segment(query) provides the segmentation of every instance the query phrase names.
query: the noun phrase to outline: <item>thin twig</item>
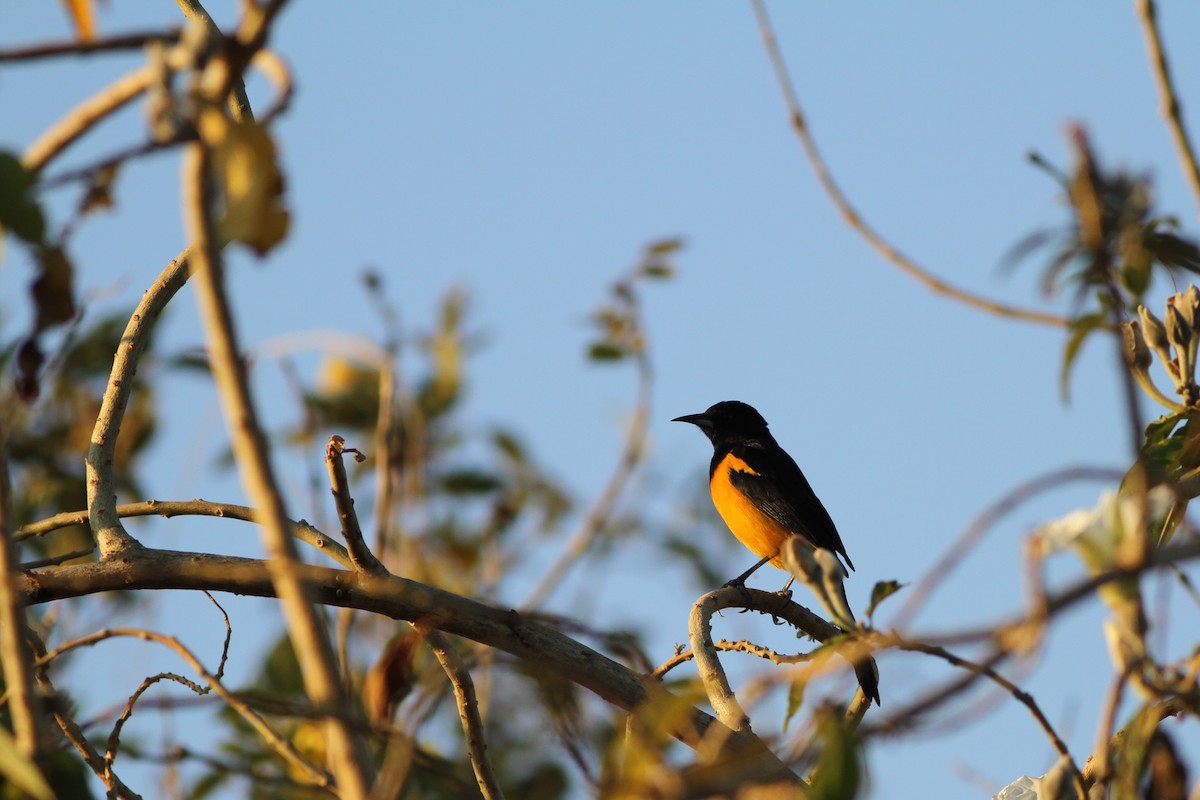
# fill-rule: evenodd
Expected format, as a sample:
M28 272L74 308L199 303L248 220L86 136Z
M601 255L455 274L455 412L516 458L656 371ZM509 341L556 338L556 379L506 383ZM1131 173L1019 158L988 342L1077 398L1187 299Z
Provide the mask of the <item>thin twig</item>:
M235 333L232 312L224 288L220 253L215 243L210 203L212 197L210 155L201 143L192 143L185 150L184 169L185 219L196 263L196 293L215 380L243 486L255 505L262 510L261 528L263 543L269 555L268 564L302 673L306 692L315 707L328 715L325 726L330 762L336 776L339 790L346 798L367 798L371 774L364 746L339 712L348 705L337 674L334 653L299 569L300 562L289 531L288 518L268 455L268 445L257 415Z
M38 173L51 161L103 119L115 112L148 90L157 78L155 68L147 65L125 75L78 105L46 131L25 150L22 159L23 166L31 173ZM183 69L189 66L190 55L174 47L165 54L167 66L172 69Z
M568 571L590 548L611 516L615 506L645 453L645 442L650 411L650 401L652 390L652 370L644 343L636 354L638 387L636 405L617 464L604 489L590 508L560 555L521 605L522 610L539 607L562 580Z
M228 690L216 676L208 672L199 659L175 637L161 634L149 630L132 628L103 629L65 643L39 658L37 663L40 668L44 668L61 655L81 647L89 647L112 638L128 637L160 644L175 652L203 681L207 687L254 728L267 746L315 785L328 788L332 786L330 775L311 764L283 737L274 731L271 727L247 702Z
M177 516L206 516L232 519L248 522L257 522L262 516L256 510L246 506L200 500L182 501L165 501L150 500L141 502L117 505L114 510L119 518L147 516L160 516L168 519ZM331 559L348 568L353 567L349 555L341 544L304 520L296 521L287 520L291 535L328 555ZM23 526L16 531L16 541L38 536L43 536L62 528L88 522L88 511L64 512Z
M203 25L207 30L210 38L215 40L224 38L224 36L210 15L197 0L177 0L177 5L192 24ZM233 83L228 101L228 105L232 118L236 121L248 121L254 118L243 80L239 75Z
M939 278L901 252L863 219L835 181L818 149L805 119L795 90L779 49L763 0L751 0L766 53L772 67L786 103L792 127L803 147L811 167L822 187L846 223L883 257L907 275L932 291L971 306L1000 316L1059 327L1066 327L1068 321L1059 315L1007 305L956 287Z
M143 547L126 532L116 511L115 460L117 440L126 408L134 386L134 377L139 359L158 316L187 280L191 270L190 252L186 249L167 266L141 298L126 327L116 353L91 438L85 464L89 521L102 559L140 551Z
M497 608L404 578L349 573L345 571L301 564L296 571L313 588L318 603L338 607L351 606L394 619L423 620L442 631L493 647L587 689L625 712L651 703L668 703L670 708L682 708L670 693L639 671L631 670L580 642L506 608ZM126 563L104 562L66 566L18 576L18 587L31 605L107 591L149 589L204 589L257 597L277 597L271 564L266 560L155 550ZM791 773L758 737L725 729L720 758L753 760L764 773L789 779ZM710 715L694 708L664 718L664 728L693 749L705 745L705 733L714 727L725 728ZM777 595L749 589L758 610L776 614L794 624L806 625L809 612ZM813 632L832 628L814 617Z
M1115 677L1106 698L1104 709L1100 716L1095 751L1085 762L1084 779L1089 785L1094 783L1107 784L1111 776L1110 747L1116 718L1121 701L1130 676L1130 669L1125 669Z
M979 514L969 525L935 565L928 569L909 592L904 603L887 625L891 628L903 628L909 624L934 590L960 563L990 529L1006 516L1036 496L1073 482L1086 480L1105 481L1119 481L1124 473L1120 470L1083 466L1060 468L1036 477L1017 486Z
M902 650L927 654L944 660L951 665L985 677L1002 687L1018 702L1025 706L1046 735L1060 756L1068 760L1074 781L1082 797L1086 796L1087 789L1083 777L1066 744L1056 731L1032 695L1020 688L988 665L974 662L956 655L941 647L904 639L898 636L886 636L885 643L889 640L897 647Z
M21 562L19 568L23 570L28 570L41 569L46 567L59 565L76 559L91 555L95 550L94 545L85 549L81 549L59 554L55 556Z
M813 655L808 653L784 654L746 640L731 641L722 639L714 643L714 648L719 651L728 652L741 652L756 656L777 665L802 663L813 660ZM653 678L660 680L669 672L676 667L694 659L694 654L693 650L681 648L674 656L661 664L650 673Z
M348 451L354 452L358 460L362 460L363 456L359 451L346 447L344 438L338 435L332 435L326 445L325 462L329 473L335 505L350 558L356 570L376 575L387 575L388 571L367 546L354 506L354 500L349 491L349 481L342 458L343 454Z
M91 180L97 173L117 168L129 161L165 150L196 138L196 131L180 130L175 137L163 141L153 140L122 148L111 154L81 167L68 170L39 180L38 187L43 191L54 189L76 181Z
M1192 191L1194 200L1200 208L1200 168L1195 151L1188 136L1179 96L1175 90L1157 22L1157 10L1154 0L1138 0L1136 6L1152 67L1152 72L1158 92L1161 112L1165 119L1179 159L1184 177Z
M202 696L208 693L209 689L177 674L168 672L163 672L145 678L131 695L119 715L107 740L104 757L106 773L110 774L120 746L120 736L125 724L132 716L135 704L151 687L162 681L172 681L189 689L198 695Z
M451 683L465 738L469 758L481 792L486 800L499 800L504 797L490 759L487 754L488 745L484 724L479 712L479 707L470 673L466 666L445 635L418 620L413 626L426 639Z
M0 63L24 61L26 62L61 56L90 55L99 53L141 49L151 42L173 43L178 41L181 33L179 27L171 29L129 33L91 41L75 40L24 46L0 51Z
M1053 616L1094 595L1097 589L1111 583L1137 577L1145 572L1200 558L1200 541L1184 544L1175 544L1155 550L1143 563L1131 566L1116 566L1105 572L1087 577L1047 597L1044 616ZM1035 621L1023 615L985 623L955 631L917 635L910 638L932 644L953 645L982 641L996 640L1008 632Z
M126 786L116 774L107 768L104 759L91 743L83 731L67 711L67 704L63 702L56 702L50 705L51 713L66 738L81 756L87 765L99 779L103 781L111 796L120 800L142 800L141 796ZM45 670L41 668L38 672L38 684L49 697L55 695L56 691Z

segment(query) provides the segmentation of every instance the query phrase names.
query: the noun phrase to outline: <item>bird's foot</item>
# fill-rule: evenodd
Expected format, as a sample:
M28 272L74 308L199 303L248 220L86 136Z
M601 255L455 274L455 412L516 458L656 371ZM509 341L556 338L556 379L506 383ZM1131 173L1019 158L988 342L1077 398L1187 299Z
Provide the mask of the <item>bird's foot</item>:
M745 586L746 575L733 579L725 583L722 588L736 588L740 591L747 605L751 604L752 598L749 589ZM743 609L743 613L748 610L750 609Z

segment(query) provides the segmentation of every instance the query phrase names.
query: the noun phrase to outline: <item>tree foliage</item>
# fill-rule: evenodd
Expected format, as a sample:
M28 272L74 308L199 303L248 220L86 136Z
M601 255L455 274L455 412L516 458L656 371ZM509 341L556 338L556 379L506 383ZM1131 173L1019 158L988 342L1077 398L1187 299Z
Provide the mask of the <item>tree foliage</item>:
M955 632L915 636L899 623L876 626L877 608L902 602L909 617L962 552L953 551L915 587L881 579L861 620L855 621L830 560L792 547L784 560L822 606L818 615L790 597L719 585L724 566L677 531L656 531L659 547L691 564L707 590L693 606L688 644L657 665L664 644L542 610L569 572L598 562L623 535L651 533L646 519L620 503L645 456L653 351L641 296L674 276L684 241L672 237L649 243L598 304L585 357L635 374L633 409L612 477L595 498L576 498L509 426L476 427L461 414L471 354L478 346L466 290L449 290L425 332L402 331L388 284L373 270L361 280L385 330L380 343L349 336L323 344L320 371L306 376L287 353L274 353L304 418L290 428L268 431L248 387L246 348L237 341L225 278L227 246L268 257L293 226L273 121L286 110L292 77L267 42L282 2L246 3L236 30L220 32L197 3L183 2L190 26L108 41L95 38L91 3L68 2L79 40L0 55L11 61L143 46L146 67L65 116L24 154L0 153L0 223L7 246L27 250L37 273L27 296L13 301L29 328L0 343L7 380L0 396L0 612L4 694L0 715L0 789L5 797L147 796L154 789L132 785L124 766L135 761L190 767L175 795L196 799L232 792L256 798L521 797L857 797L869 786L864 743L927 725L931 715L977 682L992 682L1028 711L1060 758L1054 770L1024 783L1043 797L1186 797L1189 772L1164 719L1200 713L1197 654L1170 662L1149 643L1144 590L1149 574L1169 570L1194 594L1184 569L1200 552L1185 511L1200 489L1200 292L1190 283L1156 310L1146 304L1154 280L1190 281L1200 269L1200 249L1152 199L1150 180L1104 167L1082 128L1071 128L1073 166L1047 169L1069 202L1069 222L1031 235L1012 255L1026 263L1049 251L1040 273L1045 291L1069 297L1065 317L1010 307L950 286L901 254L863 221L821 162L760 2L753 2L798 135L832 201L857 230L898 267L939 293L989 313L1063 329L1063 389L1086 341L1116 348L1138 455L1096 506L1046 523L1029 541L1034 564L1060 551L1077 553L1086 575L1052 591L1041 576L1022 615ZM82 316L68 244L93 211L117 201L121 165L167 148L183 151L182 208L190 242L129 313L92 322ZM221 398L230 448L223 465L237 469L252 505L146 497L138 481L160 416L157 386L186 370L214 380ZM1114 683L1095 753L1071 753L1035 698L1006 669L1045 646L1061 613L1094 596L1104 604ZM217 664L206 661L173 636L131 623L159 588L247 595L279 606L283 622L249 683L232 687L223 674L238 624L218 606L229 632ZM144 675L131 663L132 689L104 719L83 724L73 701L93 688L68 666L83 647L105 648L122 637L147 641L176 655L181 671ZM155 549L124 527L130 517L204 516L215 527L245 518L261 532L261 558ZM51 175L59 154L134 96L149 104L146 140L64 177ZM219 748L162 747L121 735L128 717L179 712L193 702L215 703ZM754 611L818 643L803 653L780 653L752 641L712 641L712 616L729 607ZM205 354L162 352L152 338L155 323L186 282L199 298ZM268 453L284 451L308 463L315 522L289 518ZM937 659L958 669L959 678L920 697L888 674L900 658ZM858 691L847 703L826 678L879 662L886 712ZM769 693L787 707L781 732L754 731L743 701ZM83 198L69 219L55 219L41 197L51 181L80 185ZM91 633L63 632L59 616L118 599ZM722 661L732 651L757 655L764 667L735 691ZM256 116L243 88L250 70L261 72L276 92L274 105ZM542 566L529 558L532 542L553 547L559 556ZM1166 412L1145 426L1137 405L1144 395ZM684 502L687 526L705 525L696 499ZM1184 169L1197 170L1182 127L1178 129ZM519 582L528 588L516 609L501 604ZM1118 700L1136 694L1136 711L1118 720ZM1160 49L1156 77L1172 92ZM1152 5L1142 19L1156 44Z

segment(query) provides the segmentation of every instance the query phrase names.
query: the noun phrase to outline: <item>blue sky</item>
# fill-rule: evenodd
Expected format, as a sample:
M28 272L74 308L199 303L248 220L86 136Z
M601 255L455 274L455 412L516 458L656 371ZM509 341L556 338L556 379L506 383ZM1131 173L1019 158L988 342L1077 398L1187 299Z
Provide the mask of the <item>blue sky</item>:
M272 43L294 69L298 94L277 128L294 220L292 235L266 262L234 254L232 282L246 344L328 327L377 337L379 327L356 281L365 264L381 270L410 330L429 322L438 298L453 284L470 290L473 321L488 343L474 358L464 421L477 430L501 421L523 432L541 462L584 496L599 490L616 456L634 385L629 369L586 365L587 315L647 241L675 235L685 238L678 280L643 293L656 370L651 459L637 494L660 508L702 480L710 449L698 432L668 420L727 398L757 405L826 503L858 568L847 588L860 609L876 579L917 579L979 511L1017 483L1057 467L1082 463L1122 468L1129 458L1111 349L1096 340L1079 359L1070 406L1061 403L1057 381L1064 332L983 315L926 291L885 264L842 224L817 185L790 130L749 6L741 3L293 4L286 10ZM837 178L868 220L909 254L952 283L1013 303L1068 312L1070 299L1039 296L1037 256L1007 272L1003 256L1026 234L1068 219L1055 183L1024 160L1030 149L1066 165L1065 125L1084 123L1104 163L1153 176L1157 206L1194 234L1196 215L1160 117L1140 31L1128 4L770 3L781 46L818 142ZM899 783L924 785L926 796L977 796L1051 765L1051 749L1026 712L1009 702L961 730L872 745L869 757L877 798ZM73 241L82 292L103 292L96 308L127 307L184 243L178 208L177 157L157 156L122 172L116 212L89 222ZM933 597L917 627L924 631L996 617L1021 605L1020 543L1038 522L1094 501L1100 487L1089 485L1056 492L1009 517ZM555 597L557 608L578 613L593 601L602 620L639 626L664 660L686 633L686 612L699 591L634 540L588 584L573 582ZM1111 673L1094 603L1057 625L1041 659L1023 678L1082 761L1092 749L1098 702ZM0 147L19 150L73 103L137 64L136 57L98 57L0 69ZM212 394L193 381L166 390L171 422L158 445L151 495L241 500L237 482L210 469L217 418ZM1200 56L1190 46L1200 7L1175 0L1161 4L1166 43L1188 114L1200 100ZM0 46L65 37L70 31L58 3L22 3L5 11ZM945 669L907 655L881 662L883 702L898 705ZM254 552L249 530L172 524L153 544ZM174 5L113 2L97 9L105 34L179 22ZM139 138L140 109L130 108L70 153L62 166L81 163ZM184 293L164 324L164 343L177 349L201 342L190 296ZM30 270L14 247L0 270L0 300L6 315L19 305ZM296 419L278 380L263 369L259 392L273 427ZM746 617L729 616L716 634L734 639L758 630ZM1065 556L1050 571L1057 582L1079 574L1078 564ZM237 9L230 1L209 9L227 25ZM729 547L732 576L749 556ZM265 104L267 87L253 83L252 100ZM1168 607L1193 617L1176 592ZM1191 621L1177 619L1173 647Z

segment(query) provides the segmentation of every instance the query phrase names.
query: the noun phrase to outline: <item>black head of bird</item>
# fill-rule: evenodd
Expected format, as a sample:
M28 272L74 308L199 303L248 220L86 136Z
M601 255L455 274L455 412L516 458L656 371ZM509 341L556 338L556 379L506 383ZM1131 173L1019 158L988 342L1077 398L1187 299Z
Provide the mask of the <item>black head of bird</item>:
M686 415L671 420L696 425L716 446L741 440L773 439L769 432L767 423L760 413L750 405L739 401L723 401L713 405L703 413Z

